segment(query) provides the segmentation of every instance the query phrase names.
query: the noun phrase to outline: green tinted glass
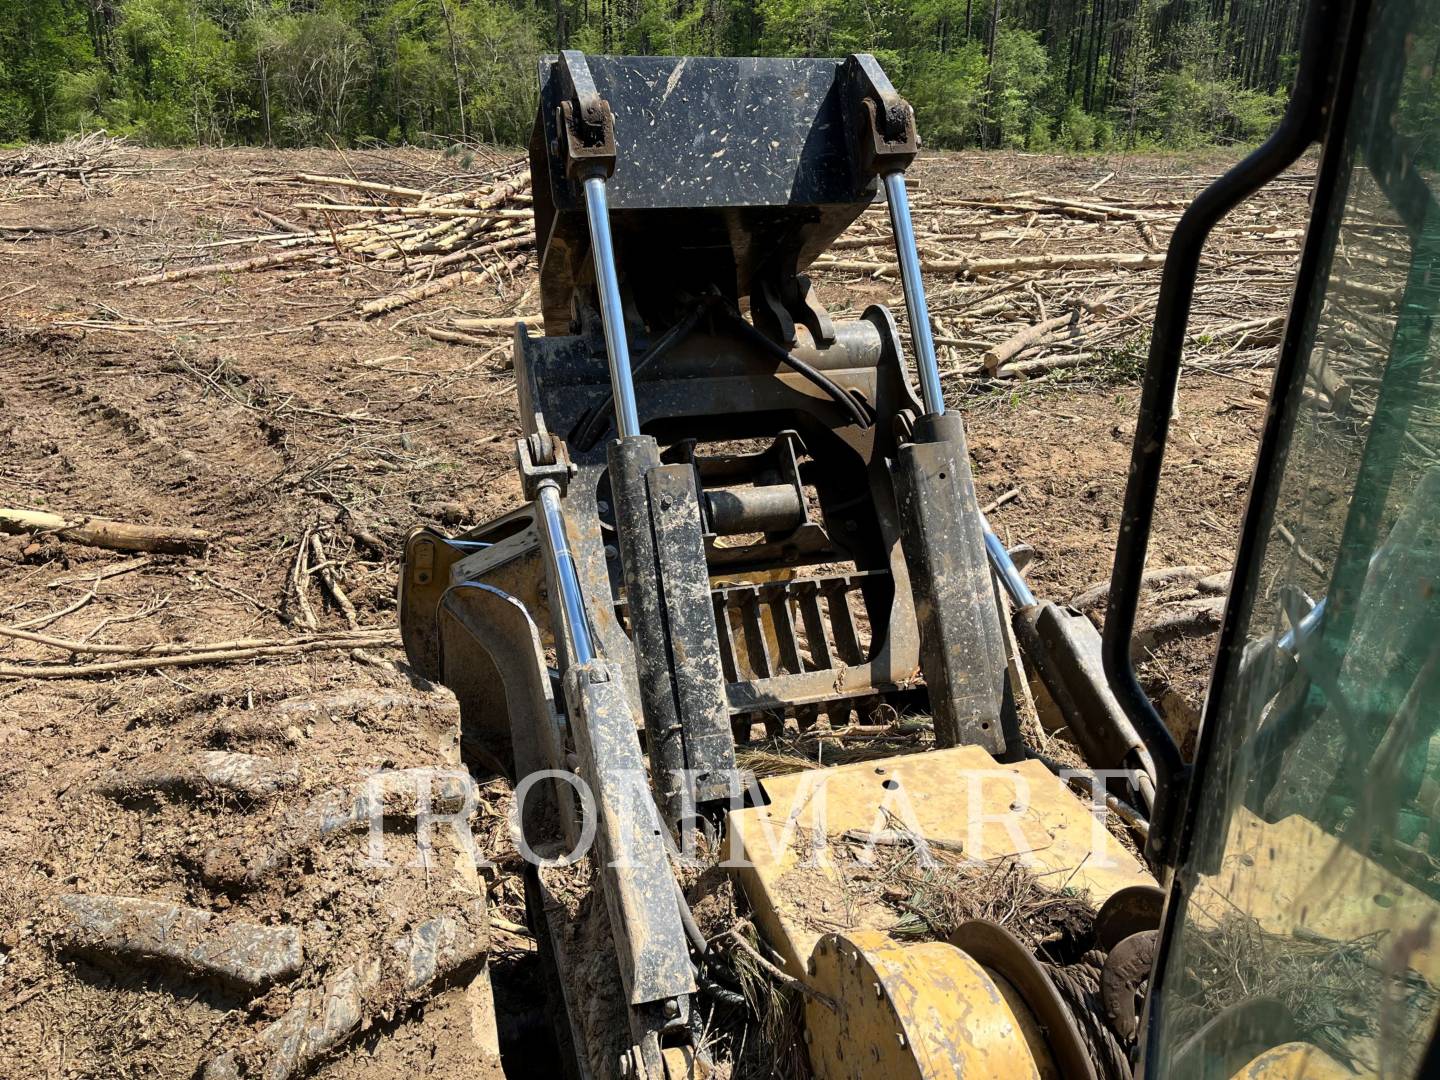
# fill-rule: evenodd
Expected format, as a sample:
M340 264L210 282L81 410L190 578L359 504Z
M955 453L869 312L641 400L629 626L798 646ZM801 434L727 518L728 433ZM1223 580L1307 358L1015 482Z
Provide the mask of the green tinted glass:
M1431 327L1440 309L1440 220L1434 194L1440 152L1440 0L1374 5L1344 144L1341 212L1324 226L1330 260L1304 319L1313 339L1289 393L1298 399L1277 479L1266 501L1257 575L1237 602L1247 649L1233 658L1227 699L1216 703L1217 750L1199 783L1200 816L1189 861L1179 876L1188 898L1166 956L1157 1038L1146 1056L1151 1075L1233 1076L1264 1051L1282 1076L1411 1076L1435 1026L1440 980L1440 461L1440 342Z

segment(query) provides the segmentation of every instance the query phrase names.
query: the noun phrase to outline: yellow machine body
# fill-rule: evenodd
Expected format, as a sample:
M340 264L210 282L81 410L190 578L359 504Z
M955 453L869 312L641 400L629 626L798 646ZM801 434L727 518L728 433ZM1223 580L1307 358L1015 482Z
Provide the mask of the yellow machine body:
M1040 1028L1011 986L954 946L943 942L902 944L888 937L895 913L847 888L847 866L834 841L843 837L849 849L866 838L913 845L921 837L936 858L1024 863L1037 877L1086 896L1096 907L1124 887L1156 884L1137 858L1113 837L1089 806L1038 760L1003 765L975 746L787 774L762 781L769 804L730 813L725 857L746 894L760 930L790 973L824 995L806 1002L807 1042L812 1068L822 1078L869 1076L939 1078L983 1076L1000 1080L1058 1077Z

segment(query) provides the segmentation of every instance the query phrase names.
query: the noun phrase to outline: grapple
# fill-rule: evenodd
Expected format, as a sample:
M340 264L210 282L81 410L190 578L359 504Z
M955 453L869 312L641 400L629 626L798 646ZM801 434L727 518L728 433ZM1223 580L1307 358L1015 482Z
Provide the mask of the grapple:
M545 335L517 326L513 356L523 429L515 457L526 505L455 538L422 527L408 539L399 598L409 660L459 697L469 758L503 770L520 786L526 842L551 855L591 836L627 1013L620 1067L579 1019L573 935L547 869L533 869L529 882L535 928L558 972L576 1058L585 1070L658 1077L697 1061L694 948L703 950L665 853L700 827L718 829L733 855L753 860L740 877L772 948L796 977L816 978L816 947L886 963L891 947L830 941L800 929L780 882L793 851L757 851L754 819L771 796L736 769L736 747L783 730L918 712L932 716L938 756L911 774L936 823L963 813L946 770L991 768L1023 756L1007 682L1006 639L960 418L944 410L903 177L918 148L912 112L869 55L837 60L588 57L570 52L541 61L539 113L530 145ZM831 316L804 270L852 221L873 210L888 211L895 235L913 342L913 371L889 311L874 305L853 321ZM868 822L897 783L881 768L831 777L835 794ZM1085 809L1039 765L1027 764L1060 802L1034 843L1049 848L1066 820L1087 836ZM1120 871L1086 877L1101 896L1146 877L1119 849ZM1073 869L1088 857L1077 847L1057 867ZM897 1020L916 1039L918 1018Z

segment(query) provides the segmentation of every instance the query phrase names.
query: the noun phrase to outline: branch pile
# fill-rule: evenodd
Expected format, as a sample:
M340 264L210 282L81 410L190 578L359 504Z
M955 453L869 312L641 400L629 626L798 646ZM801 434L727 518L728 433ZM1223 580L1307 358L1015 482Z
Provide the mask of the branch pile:
M356 314L369 320L463 287L475 289L494 279L510 278L524 269L535 242L529 171L514 162L506 164L482 186L445 193L350 177L301 174L280 181L302 192L285 217L257 208L255 213L275 231L212 246L260 243L271 250L238 260L208 261L164 270L115 283L120 287L139 287L187 280L221 273L238 274L284 267L291 279L310 273L342 275L362 268L391 275L394 287L359 304Z
M987 198L931 194L923 181L912 193L912 212L928 291L933 330L945 377L984 381L1045 378L1066 370L1086 377L1135 376L1143 365L1164 261L1164 246L1188 200L1213 177L1145 177L1113 195L1100 196L1094 190L1113 178L1071 193L1067 176L1045 191L1030 189ZM1282 330L1302 233L1294 212L1295 187L1309 184L1309 177L1293 175L1241 206L1214 231L1206 249L1191 319L1187 366L1221 372L1270 365ZM894 285L895 295L885 298L905 328L903 298L884 204L874 207L811 268L822 280L857 278Z
M58 196L62 193L66 181L78 182L87 192L93 190L93 182L129 174L133 163L127 153L128 143L122 138L115 138L100 130L56 144L30 146L0 156L0 179L7 181L3 195L8 196L32 186Z

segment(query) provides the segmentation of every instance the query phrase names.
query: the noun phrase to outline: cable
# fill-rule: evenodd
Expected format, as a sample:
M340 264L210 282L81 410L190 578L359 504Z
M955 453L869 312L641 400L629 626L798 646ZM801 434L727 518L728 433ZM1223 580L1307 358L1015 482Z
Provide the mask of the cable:
M699 928L682 888L677 880L675 884L679 913L685 932L697 954L703 956L709 948L709 943Z
M1072 1016L1102 1080L1132 1080L1132 1068L1125 1047L1108 1023L1100 996L1100 973L1103 968L1105 953L1091 950L1077 962L1067 965L1043 964L1055 987Z
M725 311L730 321L750 341L821 389L846 411L861 429L868 429L874 423L855 398L828 377L767 336L747 321L734 308Z
M692 331L710 305L712 299L708 297L698 302L691 310L662 334L632 367L632 379L638 376L677 344ZM574 440L581 449L590 449L609 426L613 425L612 406L614 401L613 389L589 414L578 427Z

